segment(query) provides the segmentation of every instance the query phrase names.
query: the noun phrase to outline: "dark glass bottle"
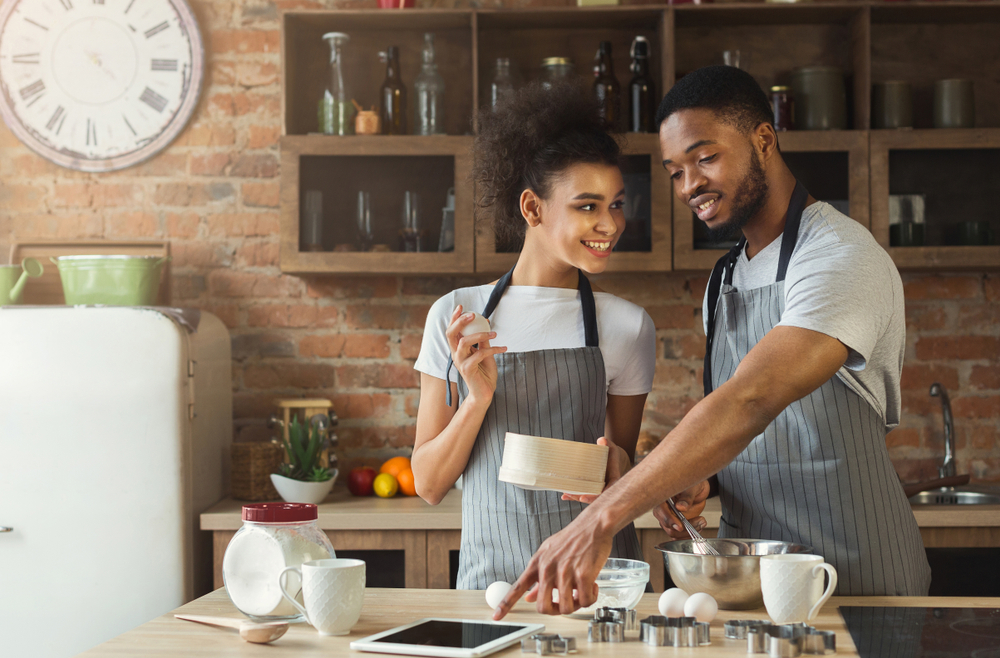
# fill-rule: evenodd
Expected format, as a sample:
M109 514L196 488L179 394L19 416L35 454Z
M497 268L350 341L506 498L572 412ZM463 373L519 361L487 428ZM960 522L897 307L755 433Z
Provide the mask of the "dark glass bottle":
M634 39L631 48L631 59L630 70L634 74L629 86L629 103L628 132L655 132L654 123L657 99L654 82L649 73L649 63L650 49L648 41L643 36L639 36Z
M380 53L386 64L386 77L380 89L380 110L382 134L395 135L407 134L407 108L406 89L400 77L398 47L390 46L385 53Z
M594 72L595 76L594 87L594 92L599 105L599 110L602 116L614 130L620 130L620 85L614 74L611 50L611 41L601 41L595 61Z

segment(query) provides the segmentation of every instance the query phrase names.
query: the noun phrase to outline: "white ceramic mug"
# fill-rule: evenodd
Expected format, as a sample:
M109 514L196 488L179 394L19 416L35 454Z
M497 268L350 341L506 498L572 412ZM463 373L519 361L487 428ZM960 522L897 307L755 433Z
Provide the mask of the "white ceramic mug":
M810 621L815 618L823 604L829 599L836 587L838 580L835 568L824 561L821 556L805 554L778 554L761 556L760 573L761 587L765 606L769 615L776 624L785 624ZM823 590L823 571L829 575L828 586Z
M357 622L361 613L366 582L366 565L364 561L353 559L324 559L307 562L298 567L286 567L278 576L278 584L283 596L305 616L306 620L323 635L346 635ZM304 608L285 587L285 574L293 571L300 575Z

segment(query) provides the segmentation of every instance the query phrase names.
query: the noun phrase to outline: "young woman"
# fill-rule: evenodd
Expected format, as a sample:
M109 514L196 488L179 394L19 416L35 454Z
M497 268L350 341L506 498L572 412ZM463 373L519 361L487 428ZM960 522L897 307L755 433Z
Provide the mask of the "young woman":
M499 243L522 244L516 266L496 283L456 290L435 302L428 316L416 368L421 374L421 393L412 463L417 493L430 504L437 504L463 473L463 516L458 588L484 589L497 580L514 583L541 542L567 525L583 508L582 502L555 492L524 490L497 480L506 431L596 444L601 436L612 449L608 475L627 469L637 440L646 396L651 389L655 360L654 324L642 307L592 288L585 274L602 273L624 228L624 183L619 167L620 147L600 120L592 97L571 88L546 89L532 84L495 110L480 113L474 175L482 209L491 216ZM612 556L641 559L641 550L632 524L615 537ZM491 320L491 332L461 336L475 310Z

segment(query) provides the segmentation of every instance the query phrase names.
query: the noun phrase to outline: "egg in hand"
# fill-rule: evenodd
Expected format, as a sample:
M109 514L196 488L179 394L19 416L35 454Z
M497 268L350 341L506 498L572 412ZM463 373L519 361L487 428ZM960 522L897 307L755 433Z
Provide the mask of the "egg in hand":
M473 312L473 319L467 324L462 327L461 333L464 337L472 334L491 332L490 324L488 319L478 313Z

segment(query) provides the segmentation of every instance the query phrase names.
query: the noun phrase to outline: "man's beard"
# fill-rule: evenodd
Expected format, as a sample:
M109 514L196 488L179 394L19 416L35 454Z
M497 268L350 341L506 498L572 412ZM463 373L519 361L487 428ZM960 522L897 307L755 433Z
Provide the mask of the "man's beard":
M734 239L739 231L762 209L765 204L768 192L768 186L765 173L755 152L751 147L748 171L740 182L733 198L733 207L730 219L726 222L715 227L711 228L706 225L711 241L718 242Z

